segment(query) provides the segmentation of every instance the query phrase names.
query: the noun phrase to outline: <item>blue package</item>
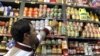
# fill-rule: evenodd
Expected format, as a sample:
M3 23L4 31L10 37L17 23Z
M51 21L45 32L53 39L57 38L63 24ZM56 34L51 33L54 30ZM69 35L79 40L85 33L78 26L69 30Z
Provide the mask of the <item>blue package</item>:
M7 8L7 12L8 12L7 16L9 16L12 8L13 7L9 6Z
M13 39L11 40L7 43L7 46L9 49L13 47L14 45L15 47L15 41Z

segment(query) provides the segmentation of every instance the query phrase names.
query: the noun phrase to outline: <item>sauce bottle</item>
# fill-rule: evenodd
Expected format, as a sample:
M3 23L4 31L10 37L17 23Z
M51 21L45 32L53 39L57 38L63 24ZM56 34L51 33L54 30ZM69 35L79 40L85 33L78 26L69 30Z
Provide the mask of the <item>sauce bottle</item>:
M53 45L52 52L53 54L57 53L57 49L55 45Z
M48 46L47 49L46 53L47 51L47 54L51 54L52 53L51 46Z
M59 45L58 44L57 52L58 54L62 54L61 46Z

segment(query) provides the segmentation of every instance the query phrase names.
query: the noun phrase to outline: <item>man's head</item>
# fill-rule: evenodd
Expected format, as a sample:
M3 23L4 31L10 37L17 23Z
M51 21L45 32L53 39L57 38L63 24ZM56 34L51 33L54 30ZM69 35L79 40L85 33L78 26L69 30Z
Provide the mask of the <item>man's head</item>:
M31 22L25 19L21 19L19 20L13 24L11 28L11 32L12 36L16 42L20 42L28 45L32 45L32 44L34 40L35 37L36 39L36 34L35 29L32 25Z

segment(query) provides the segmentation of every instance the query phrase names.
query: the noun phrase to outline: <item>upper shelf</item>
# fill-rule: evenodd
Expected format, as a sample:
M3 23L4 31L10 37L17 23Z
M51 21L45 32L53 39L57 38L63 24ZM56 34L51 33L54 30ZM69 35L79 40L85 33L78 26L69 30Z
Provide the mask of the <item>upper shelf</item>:
M65 21L76 22L81 22L92 23L100 24L100 22L91 21L87 20L79 20L73 19L69 19Z
M4 36L11 37L11 34L0 34L0 36Z
M55 3L43 2L27 2L25 3L36 4L42 4L53 5L63 5L63 3Z
M3 8L5 6L11 6L13 8L20 8L20 3L12 2L7 2L9 1L5 2L7 1L2 1L0 0L1 4L0 7L2 4Z
M65 6L70 7L81 8L92 9L96 9L100 10L100 8L96 8L88 6L83 6L71 5L67 5Z
M85 42L96 41L100 41L100 38L88 38L78 37L74 38L76 37L68 37L68 40L71 41L78 41Z
M22 1L12 0L0 0L0 1L5 2L9 2L20 3Z

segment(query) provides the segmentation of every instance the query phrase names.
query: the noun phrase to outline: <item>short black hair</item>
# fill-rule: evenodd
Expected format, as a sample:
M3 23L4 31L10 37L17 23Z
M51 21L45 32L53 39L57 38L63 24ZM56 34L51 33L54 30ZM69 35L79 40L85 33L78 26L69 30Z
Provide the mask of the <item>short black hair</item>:
M11 34L15 41L18 42L23 42L24 34L25 33L30 33L30 26L31 22L25 19L21 19L12 24L11 30Z

